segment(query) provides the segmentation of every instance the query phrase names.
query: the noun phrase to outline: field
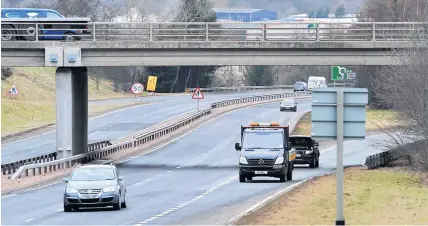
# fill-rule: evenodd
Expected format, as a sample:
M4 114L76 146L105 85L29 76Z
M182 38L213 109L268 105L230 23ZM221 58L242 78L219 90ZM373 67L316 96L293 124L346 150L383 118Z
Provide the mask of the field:
M354 167L345 170L344 199L344 212L346 224L351 225L405 225L426 224L428 220L428 187L422 183L419 177L399 169L389 169L367 170L362 167ZM239 221L239 225L317 225L330 225L334 224L336 213L335 197L336 187L336 174L326 176L315 179L306 183Z
M2 99L1 103L2 111L2 132L2 136L55 122L56 115L55 110L55 68L14 68L14 75L6 80L2 80ZM112 81L101 80L98 87L94 78L90 77L88 82L89 96L90 99L101 99L127 97L133 96L126 93L113 91ZM16 97L9 97L6 92L14 84L21 93ZM115 105L105 106L102 109L106 111L119 107L123 107L124 103L119 106ZM95 111L99 113L101 106L94 109L90 105L89 110L91 115Z
M378 128L393 127L398 123L397 118L397 113L391 110L390 110L367 109L366 118L366 131L374 131L380 129ZM296 135L311 135L311 112L308 112L302 117L291 134Z

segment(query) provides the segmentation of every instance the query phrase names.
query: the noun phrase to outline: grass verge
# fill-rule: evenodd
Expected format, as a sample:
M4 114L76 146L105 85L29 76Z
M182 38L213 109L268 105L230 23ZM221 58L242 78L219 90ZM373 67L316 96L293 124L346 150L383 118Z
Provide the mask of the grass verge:
M362 167L345 168L344 203L344 211L346 223L354 225L386 225L397 224L401 225L418 224L426 224L428 220L428 187L422 184L418 177L397 169L389 169L367 170ZM284 195L255 212L241 219L237 224L242 225L327 225L335 224L335 209L336 175L333 174L314 179Z
M14 68L14 75L6 80L2 80L2 100L1 104L2 110L2 132L2 136L9 134L18 132L41 126L55 122L56 115L55 104L55 68ZM105 80L101 80L97 81L94 77L89 77L88 82L89 99L104 99L126 97L131 97L132 95L122 92L115 92L111 81ZM8 97L7 92L12 85L16 85L20 93L17 97ZM108 107L104 107L106 110Z
M366 116L366 131L372 131L379 130L379 128L393 127L398 125L397 114L394 110L390 110L367 109ZM311 112L308 112L301 118L292 133L294 135L311 135Z

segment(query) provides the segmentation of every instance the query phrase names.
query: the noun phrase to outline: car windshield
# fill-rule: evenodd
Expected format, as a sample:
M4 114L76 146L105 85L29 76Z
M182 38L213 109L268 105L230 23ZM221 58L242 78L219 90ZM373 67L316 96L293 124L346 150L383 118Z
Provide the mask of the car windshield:
M243 145L242 144L243 149L279 149L277 150L284 148L283 139L283 134L279 132L261 131L259 132L247 132L244 134Z
M294 100L290 99L284 99L282 102L285 104L294 104Z
M114 180L115 178L115 174L113 169L111 168L82 168L80 169L76 169L74 173L72 175L70 179L70 181L91 181L110 180Z
M301 82L296 82L295 85L303 85L303 83Z

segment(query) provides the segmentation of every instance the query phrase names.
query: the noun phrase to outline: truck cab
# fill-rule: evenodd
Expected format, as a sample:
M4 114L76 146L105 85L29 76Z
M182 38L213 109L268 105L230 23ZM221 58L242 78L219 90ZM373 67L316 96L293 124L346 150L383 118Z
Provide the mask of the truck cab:
M293 166L293 161L296 156L293 150L291 150L291 145L289 141L289 126L281 126L277 123L260 123L254 122L247 126L241 126L241 143L235 143L235 149L241 152L239 162L239 179L241 183L245 182L247 180L251 181L254 177L258 177L262 176L279 178L281 182L285 182L287 180L292 180Z
M291 149L296 153L296 157L294 160L294 164L309 164L310 169L311 168L315 168L319 167L319 158L320 154L318 146L319 146L317 142L310 137L312 136L300 135L291 135L289 138L291 145Z

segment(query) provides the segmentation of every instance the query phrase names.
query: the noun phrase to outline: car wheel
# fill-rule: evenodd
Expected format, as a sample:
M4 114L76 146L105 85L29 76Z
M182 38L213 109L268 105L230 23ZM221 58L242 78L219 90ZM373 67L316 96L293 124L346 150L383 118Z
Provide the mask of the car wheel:
M318 168L319 166L319 155L318 158L317 158L315 167Z
M310 168L315 168L316 166L316 156L314 156L310 162L309 165Z
M124 200L121 204L121 208L127 208L126 199L126 193L124 196Z
M280 177L280 182L286 182L286 174L282 174L284 175L280 175L280 176L279 179Z
M15 40L16 36L15 35L16 33L13 27L9 25L2 25L1 37L1 41L11 41Z
M72 42L76 41L77 36L76 38L76 36L71 36L76 34L69 32L67 32L66 34L65 32L64 39L66 42Z
M248 176L246 179L250 181L254 178L252 176Z
M70 212L74 209L73 208L69 206L64 204L64 212Z
M117 203L114 203L113 205L113 209L116 210L121 210L122 204L121 206L120 195L119 193L119 197Z
M293 175L293 170L289 170L286 175L286 179L290 181L291 179L292 181Z
M244 183L246 178L244 177L246 176L240 175L239 176L239 181L242 183Z

